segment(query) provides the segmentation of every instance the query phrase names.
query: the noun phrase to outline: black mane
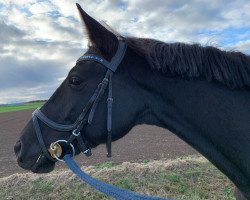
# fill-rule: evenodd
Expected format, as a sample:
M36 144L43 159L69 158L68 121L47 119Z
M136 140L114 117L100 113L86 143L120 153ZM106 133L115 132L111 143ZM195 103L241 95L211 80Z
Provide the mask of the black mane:
M156 69L173 76L178 76L191 79L194 78L203 78L209 81L219 82L231 88L235 88L250 87L250 57L240 52L231 52L221 50L212 46L203 47L198 44L172 43L166 43L152 39L132 38L126 38L129 47L142 56L146 58L152 69Z

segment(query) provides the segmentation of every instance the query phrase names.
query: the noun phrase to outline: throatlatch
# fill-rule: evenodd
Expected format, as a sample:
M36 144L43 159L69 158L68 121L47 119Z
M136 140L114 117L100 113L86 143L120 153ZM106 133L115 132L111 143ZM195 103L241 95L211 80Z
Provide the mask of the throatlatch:
M87 156L91 156L92 154L90 148L86 146L84 139L84 134L82 134L84 127L92 123L96 109L108 86L107 111L107 139L106 143L107 151L107 156L111 157L112 130L112 110L113 102L112 79L113 74L117 69L117 68L123 59L126 51L126 45L124 40L119 39L119 43L118 48L116 53L113 57L110 62L103 58L95 55L84 55L79 58L76 63L88 60L89 61L94 61L100 63L108 69L104 78L97 88L92 96L87 103L85 107L74 123L69 125L60 124L55 122L42 113L41 109L37 109L32 113L32 118L35 129L36 134L43 153L42 155L53 161L64 161L59 157L63 156L63 150L60 143L65 143L71 147L73 157L75 153L75 148L73 143L76 139L79 150ZM71 131L71 134L68 140L59 140L52 143L49 148L45 144L43 138L41 129L39 124L39 120L52 129L58 131L67 132Z

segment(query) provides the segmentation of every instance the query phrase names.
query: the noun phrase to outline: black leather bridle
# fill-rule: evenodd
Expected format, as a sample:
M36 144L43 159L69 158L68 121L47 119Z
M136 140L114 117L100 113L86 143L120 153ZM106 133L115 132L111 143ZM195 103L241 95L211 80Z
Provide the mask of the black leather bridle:
M92 54L82 56L78 59L76 63L84 61L94 61L99 63L106 67L107 71L105 76L101 83L100 83L92 96L89 100L84 108L81 113L73 124L67 125L57 123L50 119L42 113L40 109L36 109L33 113L32 118L36 133L42 152L41 156L45 156L49 159L53 161L61 160L58 156L54 155L52 156L45 144L39 124L39 120L49 127L54 130L65 132L71 131L71 134L68 140L60 140L56 141L50 145L50 149L53 150L56 148L56 144L63 142L67 143L72 149L72 154L75 154L75 149L72 143L75 140L77 140L77 144L79 149L87 156L91 156L91 149L87 147L84 141L83 136L81 133L84 127L92 122L97 106L101 98L105 92L108 86L107 111L107 140L106 144L107 150L107 156L111 158L112 126L112 105L113 101L112 88L112 78L113 74L117 69L124 57L126 50L126 45L124 39L119 39L118 49L116 53L113 57L110 62L103 58Z

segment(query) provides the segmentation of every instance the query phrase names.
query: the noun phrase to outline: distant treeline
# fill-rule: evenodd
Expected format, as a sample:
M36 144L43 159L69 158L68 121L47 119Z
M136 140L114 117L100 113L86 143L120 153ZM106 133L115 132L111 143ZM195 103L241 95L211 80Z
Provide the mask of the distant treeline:
M44 102L44 103L48 100L36 100L32 101L25 102L27 103L39 103L37 102L41 103L39 102Z

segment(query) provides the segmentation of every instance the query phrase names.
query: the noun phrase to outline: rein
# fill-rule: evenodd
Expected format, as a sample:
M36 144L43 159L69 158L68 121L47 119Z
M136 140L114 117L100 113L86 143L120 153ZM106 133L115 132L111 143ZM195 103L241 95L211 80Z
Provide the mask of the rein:
M80 178L91 186L100 191L116 199L117 200L174 200L169 198L168 199L160 198L161 197L150 196L139 194L138 193L119 188L115 186L96 179L92 177L83 171L81 169L77 164L72 158L72 156L68 154L64 156L64 160L68 167Z

